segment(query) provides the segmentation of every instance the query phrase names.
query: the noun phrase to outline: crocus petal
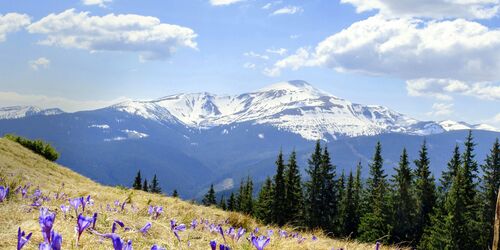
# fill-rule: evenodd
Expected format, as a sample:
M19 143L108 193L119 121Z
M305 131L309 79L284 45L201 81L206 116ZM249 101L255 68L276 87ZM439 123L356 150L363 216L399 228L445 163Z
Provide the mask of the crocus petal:
M216 248L217 244L215 240L211 240L213 241L210 241L210 245L212 250L216 250Z

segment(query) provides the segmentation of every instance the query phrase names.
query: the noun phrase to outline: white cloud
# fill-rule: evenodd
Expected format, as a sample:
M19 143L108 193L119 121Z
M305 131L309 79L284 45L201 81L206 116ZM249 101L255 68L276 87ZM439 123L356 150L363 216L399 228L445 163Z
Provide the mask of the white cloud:
M282 56L284 56L288 51L287 49L283 48L276 49L272 48L273 49L266 49L267 54L268 53L275 54Z
M472 83L470 84L456 80L448 79L415 79L406 81L408 94L411 96L418 96L431 97L443 100L449 100L453 99L452 94L457 94L477 97L483 99L500 101L500 84L497 84L489 82Z
M85 101L79 100L74 100L62 97L53 97L42 95L33 95L21 94L14 92L0 92L0 107L13 106L36 106L42 108L60 108L65 111L72 112L84 110L92 110L105 107L121 102L131 100L128 98L122 97L112 100L89 100Z
M256 68L256 64L248 62L244 64L243 67L247 69L254 69Z
M275 77L280 76L282 69L286 69L288 68L293 70L297 70L303 67L320 66L316 60L312 60L310 50L309 48L299 48L295 53L278 61L271 67L266 68L263 73L268 76Z
M27 28L30 33L47 35L44 40L39 41L39 44L50 46L59 46L65 48L75 48L88 50L92 52L111 51L118 51L135 52L139 53L141 60L159 60L166 59L180 47L185 47L197 49L197 45L194 39L198 36L192 29L180 26L163 23L155 17L130 14L120 15L110 14L103 16L90 16L88 12L81 12L77 13L74 9L70 9L58 14L51 14L32 24Z
M245 52L243 55L247 57L257 58L260 59L264 60L268 60L270 59L269 56L256 53L252 51L248 51L250 52Z
M277 15L290 14L288 15L301 13L303 12L303 8L296 6L288 6L281 8L274 11L271 15Z
M282 1L281 0L279 1L270 2L266 4L263 7L262 5L262 9L267 10L271 9L271 7L278 5L282 3Z
M432 111L428 113L427 114L427 115L434 116L446 116L452 114L453 112L452 107L453 109L453 104L449 103L434 103L432 106Z
M449 18L483 19L488 19L498 15L500 8L500 0L419 0L415 1L403 0L341 0L341 3L347 3L355 6L357 13L375 10L378 10L380 14L389 17L416 17L440 19Z
M236 3L241 2L246 0L210 0L211 5L218 6L230 5Z
M272 68L278 72L287 68L296 69L308 66L322 66L331 68L341 72L354 72L372 75L386 75L406 80L419 79L443 79L459 81L471 86L470 94L484 92L481 88L497 91L495 83L500 81L500 29L491 29L479 23L460 19L444 21L425 21L417 19L402 18L396 19L386 19L380 15L376 15L367 19L354 23L349 27L327 38L321 42L311 51L300 49L295 53L276 62Z
M30 67L34 70L37 70L41 68L46 69L50 66L50 60L44 57L37 58L39 59L29 61L29 63Z
M496 114L493 118L493 121L496 123L500 124L500 113Z
M13 13L8 13L4 15L0 15L0 42L4 42L6 39L7 33L13 32L17 31L23 27L28 25L31 23L30 18L29 16L25 14Z
M104 7L102 8L106 7L107 2L108 3L110 3L114 0L82 0L82 3L85 5L98 5L100 7Z

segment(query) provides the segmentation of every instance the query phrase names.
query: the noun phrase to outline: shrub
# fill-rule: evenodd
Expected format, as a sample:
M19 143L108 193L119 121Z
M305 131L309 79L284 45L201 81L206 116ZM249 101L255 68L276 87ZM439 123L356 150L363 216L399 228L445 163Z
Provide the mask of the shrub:
M59 157L59 154L54 147L53 147L48 143L45 142L41 140L32 140L19 136L18 136L11 134L6 134L5 138L18 143L27 148L33 151L33 152L42 156L48 160L52 161L56 161Z

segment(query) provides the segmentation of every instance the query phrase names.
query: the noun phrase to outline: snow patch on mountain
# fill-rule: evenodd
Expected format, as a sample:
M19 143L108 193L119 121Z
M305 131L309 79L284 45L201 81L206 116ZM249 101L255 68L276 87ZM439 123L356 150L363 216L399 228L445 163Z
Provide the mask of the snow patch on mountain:
M106 124L93 124L87 127L92 128L106 129L110 129L110 126Z
M478 124L472 125L465 122L460 122L449 120L445 120L438 123L443 127L443 129L447 131L464 130L484 130L489 131L500 132L500 130L492 126L485 124Z

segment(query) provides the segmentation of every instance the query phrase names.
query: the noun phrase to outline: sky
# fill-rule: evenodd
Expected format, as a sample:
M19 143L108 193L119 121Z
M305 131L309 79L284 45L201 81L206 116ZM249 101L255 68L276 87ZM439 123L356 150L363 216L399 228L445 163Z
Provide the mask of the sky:
M500 129L500 0L197 0L1 0L0 5L0 106L35 105L43 108L58 107L70 112L100 108L125 100L149 100L172 94L190 92L209 92L217 94L238 94L253 91L276 82L291 80L304 80L318 88L356 103L382 105L421 120L442 120L449 119L474 123L487 123Z

